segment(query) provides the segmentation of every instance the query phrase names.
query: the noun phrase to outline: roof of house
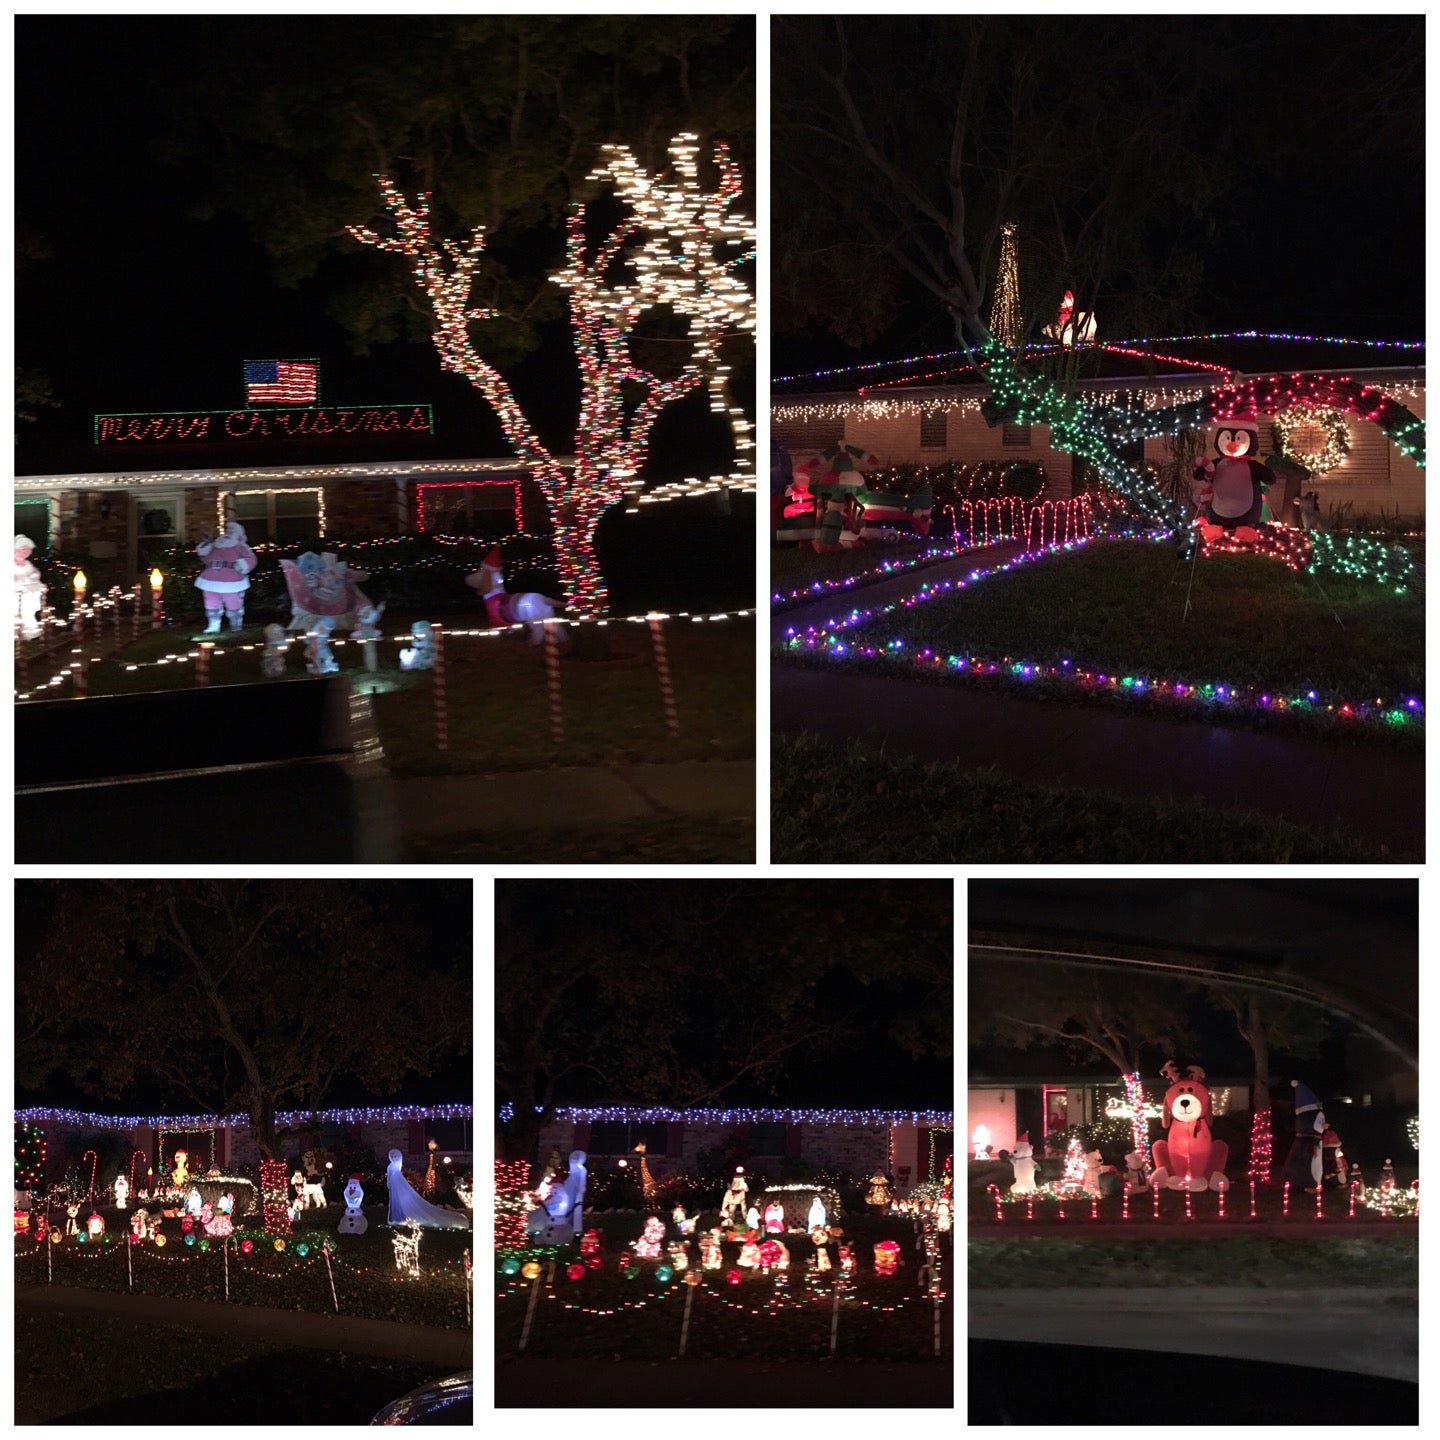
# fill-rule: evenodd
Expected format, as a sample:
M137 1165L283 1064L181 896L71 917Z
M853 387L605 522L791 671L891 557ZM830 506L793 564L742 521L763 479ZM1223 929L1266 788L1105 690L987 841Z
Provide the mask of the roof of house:
M1358 342L1307 336L1287 337L1248 334L1223 336L1191 336L1157 340L1105 340L1076 352L1061 352L1053 342L1026 345L1025 361L1041 375L1064 353L1079 360L1078 381L1081 387L1129 382L1134 385L1187 383L1208 386L1228 383L1233 376L1301 373L1351 375L1374 384L1423 383L1424 345L1405 342ZM779 379L775 383L775 405L823 394L835 398L877 399L886 397L943 395L946 390L978 387L981 378L964 351L951 351Z

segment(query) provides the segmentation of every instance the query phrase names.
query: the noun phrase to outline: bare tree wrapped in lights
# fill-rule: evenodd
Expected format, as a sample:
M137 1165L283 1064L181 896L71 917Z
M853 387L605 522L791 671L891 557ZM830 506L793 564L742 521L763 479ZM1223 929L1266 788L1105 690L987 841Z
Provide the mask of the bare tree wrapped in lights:
M605 510L642 489L641 472L655 423L664 408L704 385L713 409L725 413L735 439L738 472L729 483L753 490L753 444L745 416L728 400L719 344L728 335L755 327L755 301L737 271L754 256L755 226L735 211L744 182L723 144L713 152L719 186L708 192L699 181L696 136L685 134L670 144L672 171L668 178L646 172L625 146L606 146L590 179L608 186L626 208L597 241L589 204L575 201L567 221L566 265L550 278L567 292L581 382L581 403L574 441L575 467L561 466L517 402L509 383L483 355L470 334L473 323L497 317L494 310L470 303L477 267L486 243L485 226L476 226L468 240L438 240L432 232L428 190L411 206L390 176L377 177L396 234L387 238L364 226L347 226L355 240L406 256L434 314L434 340L443 368L462 374L482 393L549 504L560 575L568 603L583 614L603 613L608 593L594 550L594 533ZM645 317L666 309L688 322L690 351L676 374L666 379L638 362L631 346ZM664 488L667 495L717 487L713 481L688 481Z

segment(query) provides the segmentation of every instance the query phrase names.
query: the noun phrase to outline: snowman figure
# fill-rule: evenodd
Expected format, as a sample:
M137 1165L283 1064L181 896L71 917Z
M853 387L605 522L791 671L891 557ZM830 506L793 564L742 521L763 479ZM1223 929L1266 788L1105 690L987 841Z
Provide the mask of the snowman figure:
M1036 1167L1033 1157L1033 1150L1029 1141L1028 1131L1021 1134L1017 1141L1011 1158L1015 1174L1015 1181L1011 1188L1011 1194L1032 1194L1036 1191L1035 1176Z
M129 1187L127 1177L123 1174L118 1175L114 1183L114 1191L117 1209L126 1210L129 1193Z
M424 621L418 621L411 625L411 645L400 650L400 668L405 671L428 669L434 669L434 643L431 623Z
M346 1211L338 1226L338 1233L358 1235L364 1233L368 1227L368 1222L361 1210L364 1194L360 1175L352 1174L343 1192L346 1207Z

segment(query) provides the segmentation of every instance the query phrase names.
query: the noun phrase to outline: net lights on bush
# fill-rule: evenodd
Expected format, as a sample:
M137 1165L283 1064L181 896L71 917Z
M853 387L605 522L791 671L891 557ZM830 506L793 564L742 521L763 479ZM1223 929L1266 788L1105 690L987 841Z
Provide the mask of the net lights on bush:
M462 375L481 392L549 503L562 585L571 608L592 616L607 610L607 591L592 541L603 512L644 486L640 475L654 423L666 407L704 384L713 409L725 414L734 434L738 466L753 477L753 442L745 416L724 396L729 373L718 352L727 334L754 330L756 302L736 272L753 257L754 225L734 211L744 183L725 146L715 148L718 189L708 192L699 184L696 137L685 133L671 142L671 178L648 174L624 146L605 146L591 180L606 183L628 210L597 244L592 238L589 206L574 202L567 221L565 266L550 278L567 292L582 391L572 474L558 464L515 399L509 383L481 354L470 334L472 324L495 318L497 312L470 301L486 238L484 226L475 227L468 240L438 240L432 235L429 191L412 207L389 176L376 177L395 233L386 238L363 226L346 227L357 241L406 256L437 320L433 338L443 367ZM660 306L689 321L691 353L674 378L664 379L638 365L630 346L643 317ZM626 385L642 391L637 405L626 400Z

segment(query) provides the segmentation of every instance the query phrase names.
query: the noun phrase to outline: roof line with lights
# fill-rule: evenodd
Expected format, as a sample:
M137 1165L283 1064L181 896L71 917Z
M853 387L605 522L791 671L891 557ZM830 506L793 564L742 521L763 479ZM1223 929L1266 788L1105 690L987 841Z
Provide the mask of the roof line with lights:
M58 1108L37 1107L15 1110L16 1123L50 1123L83 1125L99 1129L124 1130L145 1126L176 1130L222 1127L249 1128L249 1115L109 1115ZM367 1123L397 1120L449 1119L471 1119L474 1107L467 1105L394 1106L387 1107L276 1112L275 1122L283 1126L319 1122L344 1123Z
M554 1119L568 1122L655 1122L723 1125L748 1122L824 1125L858 1125L889 1126L909 1124L934 1128L954 1128L954 1111L927 1110L764 1108L735 1108L731 1109L597 1106L593 1107L561 1107L556 1110ZM508 1103L500 1111L500 1119L509 1121L514 1110Z
M448 475L492 474L528 474L528 464L517 457L497 458L478 459L337 463L318 465L240 467L216 469L135 471L15 476L14 489L21 492L176 485L184 483L269 486L344 479L384 479L407 480ZM559 457L554 463L567 468L574 468L574 457Z

